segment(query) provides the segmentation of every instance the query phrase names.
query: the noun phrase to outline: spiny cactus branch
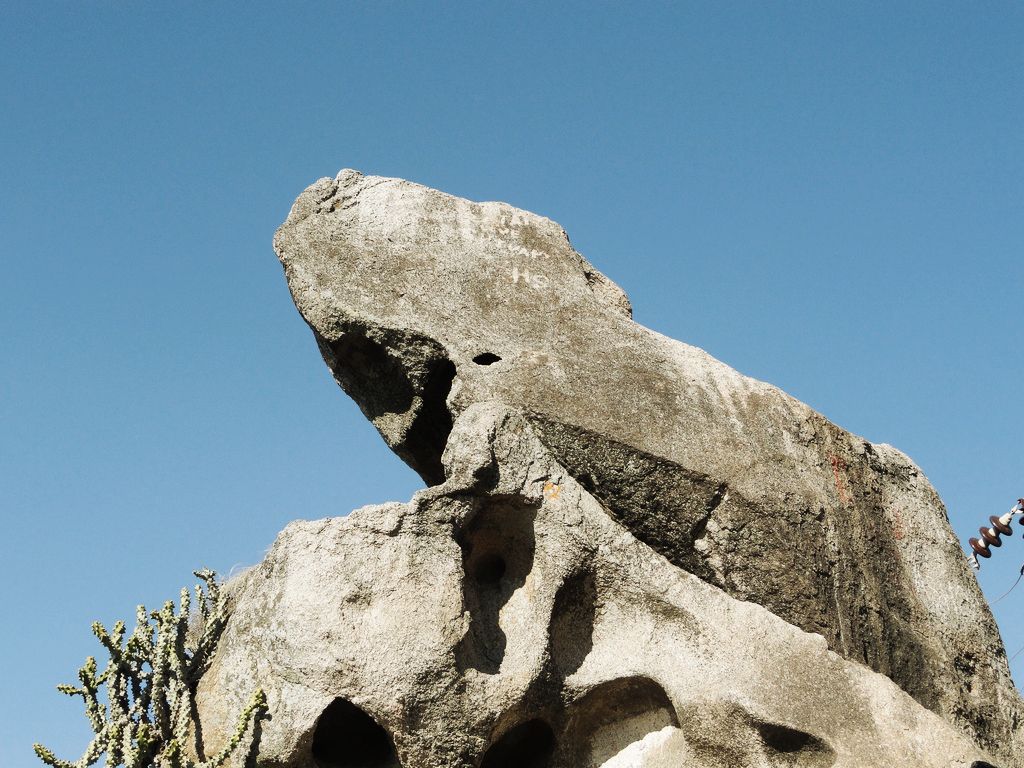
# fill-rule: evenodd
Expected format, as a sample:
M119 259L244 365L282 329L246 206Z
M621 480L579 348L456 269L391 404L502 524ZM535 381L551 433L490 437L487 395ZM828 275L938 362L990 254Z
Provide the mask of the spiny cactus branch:
M86 716L95 735L79 761L57 759L53 752L40 744L33 745L36 755L51 768L90 768L106 753L106 768L221 768L236 751L266 710L266 699L261 689L256 691L239 717L234 731L224 748L208 761L194 762L182 749L193 729L194 695L200 678L209 666L228 618L227 601L213 571L203 569L194 573L203 582L195 586L195 598L202 629L194 648L188 648L189 623L192 618L191 591L182 589L177 610L170 600L158 611L147 612L144 606L137 607L135 628L125 641L126 625L118 620L109 631L97 621L91 629L110 657L108 663L100 675L95 658L89 656L78 674L80 685L58 685L59 693L83 698ZM100 688L105 686L106 706L100 699Z

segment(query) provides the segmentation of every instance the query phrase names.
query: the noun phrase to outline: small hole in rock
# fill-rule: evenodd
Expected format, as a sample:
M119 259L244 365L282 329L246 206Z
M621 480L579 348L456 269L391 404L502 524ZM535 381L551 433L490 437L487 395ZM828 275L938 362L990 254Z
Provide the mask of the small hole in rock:
M496 584L506 572L506 561L499 555L494 553L490 553L480 557L476 562L474 568L474 577L478 584Z
M551 727L543 720L535 719L520 724L504 734L500 739L489 748L480 764L480 768L546 768L549 764L555 745L555 738Z
M758 723L757 729L766 747L778 753L783 754L805 752L819 752L824 750L824 745L816 738L810 734L781 725L768 723Z
M502 358L496 354L490 352L486 352L477 355L473 358L473 362L479 365L487 366L500 361Z
M346 699L337 698L327 707L318 719L312 742L312 754L317 768L388 768L397 765L394 746L388 733L367 713Z

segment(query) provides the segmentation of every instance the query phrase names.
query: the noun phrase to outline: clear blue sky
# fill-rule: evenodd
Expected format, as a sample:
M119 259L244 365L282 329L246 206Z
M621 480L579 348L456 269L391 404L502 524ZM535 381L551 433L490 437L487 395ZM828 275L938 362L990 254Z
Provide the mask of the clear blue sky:
M581 252L628 291L641 324L699 346L747 374L775 383L857 434L896 445L914 458L942 494L961 539L1023 494L1021 349L1024 290L1024 6L1015 2L560 4L472 3L22 3L0 9L0 484L3 683L0 698L0 765L35 766L30 742L41 741L76 759L89 736L77 704L52 690L98 649L87 628L172 596L198 566L229 570L256 562L288 520L341 514L364 504L407 497L420 485L332 381L291 301L271 246L272 233L304 186L343 167L412 179L471 199L506 201L559 220ZM1019 535L981 574L989 596L1003 591L1024 559ZM1010 652L1024 645L1023 587L996 612Z

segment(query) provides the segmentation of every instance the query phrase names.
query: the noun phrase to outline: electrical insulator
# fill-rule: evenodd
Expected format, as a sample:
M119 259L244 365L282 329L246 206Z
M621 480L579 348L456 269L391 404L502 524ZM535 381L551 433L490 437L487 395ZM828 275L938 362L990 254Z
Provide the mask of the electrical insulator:
M1013 531L1010 524L1016 515L1024 515L1024 499L1018 499L1017 504L1008 512L1001 516L989 516L990 527L982 526L979 530L980 538L969 538L969 544L973 552L969 557L969 563L974 570L980 570L979 556L986 559L991 557L991 547L1002 547L1001 535L1011 536Z

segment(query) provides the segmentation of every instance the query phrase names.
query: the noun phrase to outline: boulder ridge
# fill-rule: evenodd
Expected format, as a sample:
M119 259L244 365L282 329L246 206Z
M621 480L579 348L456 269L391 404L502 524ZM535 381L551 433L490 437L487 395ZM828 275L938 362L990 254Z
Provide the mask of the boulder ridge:
M402 180L346 172L318 181L300 195L274 240L292 295L335 378L397 454L428 484L411 502L358 510L347 518L289 525L261 564L234 585L236 610L199 696L204 736L215 743L255 679L269 692L271 718L261 737L261 756L280 766L734 766L738 765L875 766L890 761L923 766L1021 765L1023 711L995 625L932 486L905 454L851 434L771 385L744 376L700 350L635 324L626 294L576 252L556 222L500 203L475 203Z

